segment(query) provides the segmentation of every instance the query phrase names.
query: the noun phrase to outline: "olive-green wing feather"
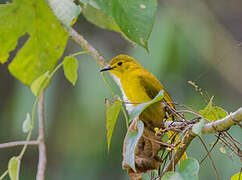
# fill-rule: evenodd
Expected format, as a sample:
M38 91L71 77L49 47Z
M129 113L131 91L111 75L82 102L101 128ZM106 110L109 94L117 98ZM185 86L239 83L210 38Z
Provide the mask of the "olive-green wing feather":
M163 86L158 79L157 79L151 74L153 77L154 78L149 78L151 76L147 76L149 77L147 78L145 78L140 77L140 82L145 89L146 92L148 96L152 99L162 90L164 90L164 99L172 108L176 108L174 106L174 104L168 102L173 102L165 88ZM175 133L172 131L168 131L168 136L169 140L173 135ZM181 159L182 160L187 159L187 156L185 151ZM176 142L178 137L176 134L174 142L175 141ZM175 149L175 152L179 147L178 145Z
M141 76L139 79L141 84L148 96L152 99L154 99L157 94L162 90L164 90L164 100L172 107L174 107L174 105L169 103L169 102L173 102L169 95L167 91L163 86L158 79L151 74L152 75L150 79L149 77L151 76L144 76L147 78L145 78Z
M141 86L145 88L144 89L146 93L150 98L150 99L154 99L157 94L163 89L159 87L161 86L156 87L158 86L155 86L155 83L148 80L144 78L139 78Z

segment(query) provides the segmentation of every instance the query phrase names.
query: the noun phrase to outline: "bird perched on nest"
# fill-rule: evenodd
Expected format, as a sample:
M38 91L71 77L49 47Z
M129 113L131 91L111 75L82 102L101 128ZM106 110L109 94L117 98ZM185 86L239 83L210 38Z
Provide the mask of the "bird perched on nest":
M126 105L126 110L130 113L134 107L141 103L144 103L154 99L157 94L162 90L164 91L163 103L159 102L154 103L146 109L140 114L139 119L143 121L145 125L145 129L144 133L150 134L150 130L154 132L154 128L164 128L163 122L168 118L175 117L171 113L169 109L167 109L167 104L170 108L174 108L174 104L167 91L160 82L152 73L147 70L141 65L133 58L129 56L125 55L119 55L112 59L108 66L103 67L100 71L109 71L113 76L117 84L118 84L123 95L123 99ZM146 156L146 160L149 159L153 162L157 160L157 152L160 150L159 147L154 150L155 155L146 151L144 153L145 149L150 149L150 142L143 140L144 146L136 151L136 156L142 157ZM144 167L144 161L139 164L136 160L136 166L140 166L140 171L144 172L153 168L151 164ZM168 132L168 138L173 133ZM185 153L183 158L186 157ZM158 163L159 166L162 162ZM141 151L143 147L143 152Z

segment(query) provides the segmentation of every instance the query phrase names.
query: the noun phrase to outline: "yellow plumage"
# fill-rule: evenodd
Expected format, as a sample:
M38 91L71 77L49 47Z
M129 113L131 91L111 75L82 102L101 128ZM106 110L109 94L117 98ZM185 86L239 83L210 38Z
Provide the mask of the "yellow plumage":
M108 71L112 73L115 77L119 85L124 97L124 101L128 101L130 103L134 106L138 105L138 103L142 103L147 102L151 100L162 90L164 90L164 96L163 100L168 103L170 107L174 108L174 105L170 102L173 102L168 93L161 83L152 73L147 70L131 57L124 55L119 55L113 59L108 66L103 68L101 71ZM142 114L138 117L145 123L146 127L154 128L155 127L159 127L159 128L163 127L163 120L165 117L165 110L161 103L158 102L148 107ZM168 133L168 136L172 134ZM128 108L129 112L131 110Z

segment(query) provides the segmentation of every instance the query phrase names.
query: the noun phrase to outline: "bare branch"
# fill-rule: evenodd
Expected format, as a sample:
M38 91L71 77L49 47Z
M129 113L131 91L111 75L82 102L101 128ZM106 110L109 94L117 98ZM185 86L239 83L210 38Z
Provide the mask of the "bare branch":
M0 149L3 148L7 148L19 146L22 146L26 144L26 141L16 141L12 142L4 143L0 144ZM32 141L29 141L28 145L32 145L35 146L39 144L40 143L36 140Z
M38 168L36 178L38 180L44 180L45 175L46 163L47 163L46 152L45 139L44 141L45 136L44 119L44 94L43 92L40 96L39 101L39 107L38 111L39 115L39 134L38 138L39 144L39 157Z
M210 133L214 133L216 132L228 130L230 127L242 121L242 108L239 108L238 110L232 113L224 118L220 120L218 120L214 122L212 122L205 124L202 130L202 133L206 134Z
M206 151L212 164L212 166L215 172L217 179L218 180L220 180L219 175L214 162L210 153L209 150L208 150L206 145L202 138L199 136L198 136L201 142L204 147L204 148Z
M239 124L242 120L242 108L239 108L238 110L232 113L224 118L223 119L212 122L210 122L204 125L204 127L202 129L202 133L205 134L214 134L214 133L223 131L227 130L234 125ZM185 123L181 122L178 122L169 121L165 122L165 124L166 127L173 126L179 126Z
M100 55L96 49L91 45L89 43L85 38L78 33L72 28L70 26L69 31L69 33L73 40L80 45L81 45L82 48L88 52L88 54L89 54L95 58L97 62L100 66L104 66L108 64L107 63L104 57Z

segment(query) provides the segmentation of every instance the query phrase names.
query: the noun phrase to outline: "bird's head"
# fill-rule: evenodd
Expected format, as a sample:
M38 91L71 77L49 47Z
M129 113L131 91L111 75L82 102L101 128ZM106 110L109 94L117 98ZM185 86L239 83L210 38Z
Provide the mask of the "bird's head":
M108 66L103 67L100 71L101 72L105 71L109 71L115 75L120 78L128 72L129 72L142 67L135 59L129 56L125 55L119 55L112 59Z

